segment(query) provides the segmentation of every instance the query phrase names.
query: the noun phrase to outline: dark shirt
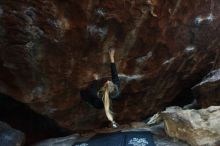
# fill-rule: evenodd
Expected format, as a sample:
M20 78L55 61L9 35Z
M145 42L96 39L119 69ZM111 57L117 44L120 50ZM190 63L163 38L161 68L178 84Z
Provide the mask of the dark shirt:
M81 91L80 92L82 99L86 101L95 107L100 109L104 107L102 100L102 97L99 97L98 94L97 94L101 87L100 88L99 82L98 80L94 80L87 88ZM111 73L112 81L118 88L119 90L120 89L120 82L117 71L115 63L111 63L110 65L111 69ZM112 99L115 99L119 97L119 93L116 95L117 96L113 96L111 97L110 95L111 100ZM118 93L119 91L118 89Z

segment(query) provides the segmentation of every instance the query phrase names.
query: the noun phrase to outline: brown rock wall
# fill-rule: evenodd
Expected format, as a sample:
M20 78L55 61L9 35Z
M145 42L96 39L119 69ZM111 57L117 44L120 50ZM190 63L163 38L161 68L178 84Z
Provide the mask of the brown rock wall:
M0 92L14 97L18 100L28 104L32 109L57 121L61 126L75 130L83 130L104 127L106 122L104 111L96 110L80 100L79 90L88 85L92 78L91 73L98 72L103 79L110 76L107 52L109 47L115 47L117 64L122 84L122 95L124 99L114 103L114 110L116 114L116 120L120 123L126 123L130 121L138 121L146 116L164 108L166 104L173 100L181 91L194 85L208 72L215 66L215 59L218 55L219 41L219 15L220 9L218 0L152 0L148 1L108 0L101 1L83 0L79 1L71 0L34 0L0 1L0 82Z

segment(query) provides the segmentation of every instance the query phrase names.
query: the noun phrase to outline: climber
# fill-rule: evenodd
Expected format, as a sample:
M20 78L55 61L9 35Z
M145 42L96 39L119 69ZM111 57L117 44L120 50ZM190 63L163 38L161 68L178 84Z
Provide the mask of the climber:
M109 121L111 121L113 129L118 127L118 124L114 121L113 116L113 114L111 110L111 99L118 99L120 94L120 81L118 76L114 58L115 50L113 49L109 49L109 52L111 72L112 81L107 80L104 84L100 85L99 77L97 73L93 74L94 79L90 85L85 89L80 91L80 94L83 100L84 100L98 109L102 109L104 107L106 115Z

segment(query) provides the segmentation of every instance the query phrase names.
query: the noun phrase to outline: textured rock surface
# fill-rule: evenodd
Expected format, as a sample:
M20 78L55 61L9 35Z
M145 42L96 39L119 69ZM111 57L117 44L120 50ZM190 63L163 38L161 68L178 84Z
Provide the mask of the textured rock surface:
M164 119L166 132L169 136L177 138L188 142L190 145L195 146L219 146L220 144L220 125L219 121L220 115L220 107L218 106L212 106L206 109L196 110L182 110L181 108L175 107L171 107L167 109L161 114L163 119Z
M220 105L220 73L220 69L219 69L211 71L206 77L205 75L204 79L200 83L193 87L193 91L195 96L197 99L199 103L202 107L208 107L212 105Z
M31 0L0 0L0 7L0 88L0 92L13 97L17 100L24 102L37 112L46 115L55 120L63 127L75 130L85 130L104 127L107 121L104 112L91 107L80 100L79 90L88 85L92 78L91 73L98 72L102 78L110 77L106 50L113 45L117 50L116 60L122 83L122 94L126 99L114 103L114 112L117 113L116 120L120 124L132 121L138 121L146 116L164 108L166 104L170 102L184 90L192 87L206 74L212 69L217 67L216 61L219 55L219 26L220 0L214 0L139 0L103 0L83 0L79 1L73 0Z
M25 137L23 133L10 127L10 126L2 122L0 122L0 145L3 146L20 146L24 145L24 143Z

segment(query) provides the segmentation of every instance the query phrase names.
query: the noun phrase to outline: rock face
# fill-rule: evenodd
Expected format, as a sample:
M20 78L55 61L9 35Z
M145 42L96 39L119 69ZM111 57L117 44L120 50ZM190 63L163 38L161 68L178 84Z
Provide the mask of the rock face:
M185 141L191 145L194 146L219 146L220 144L220 125L219 121L220 115L220 107L218 106L212 106L206 109L196 110L182 110L181 108L175 107L171 107L169 108L161 114L163 119L164 119L166 132L169 136L177 138Z
M202 107L208 107L212 105L220 105L220 73L220 69L219 69L211 71L206 77L205 75L204 79L200 83L193 87L193 91L199 103Z
M3 146L22 146L24 143L25 137L23 133L10 127L10 126L2 122L0 122L0 145Z
M88 85L92 79L92 73L97 72L101 77L106 78L110 76L108 56L106 52L110 46L116 48L116 59L120 77L122 82L121 88L124 99L114 103L114 111L117 115L115 119L120 124L132 121L138 121L148 115L162 109L185 89L189 89L199 82L203 76L212 69L217 67L216 60L219 54L219 45L220 1L216 0L141 0L119 0L103 1L83 0L79 1L73 0L30 0L8 1L0 1L0 83L0 92L13 97L29 106L34 110L53 119L62 127L74 130L85 130L104 127L107 121L103 110L97 110L81 101L79 91Z

